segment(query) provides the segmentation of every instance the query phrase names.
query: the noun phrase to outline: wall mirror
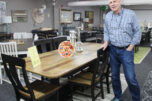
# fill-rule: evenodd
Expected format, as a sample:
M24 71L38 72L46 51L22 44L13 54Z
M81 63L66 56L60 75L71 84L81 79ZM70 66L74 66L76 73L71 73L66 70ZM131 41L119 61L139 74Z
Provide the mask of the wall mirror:
M27 22L27 11L25 10L12 10L12 21L15 22Z

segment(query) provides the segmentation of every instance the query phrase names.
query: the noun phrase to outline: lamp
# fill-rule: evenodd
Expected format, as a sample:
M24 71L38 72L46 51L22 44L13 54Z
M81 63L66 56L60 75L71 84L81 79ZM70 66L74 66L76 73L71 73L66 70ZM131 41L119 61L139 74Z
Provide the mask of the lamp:
M2 17L2 23L5 24L6 24L6 31L8 35L10 32L10 28L9 24L12 23L12 19L11 16L6 16Z
M84 23L85 21L84 25L85 23L84 27L85 25L85 30L88 30L89 18L84 18Z

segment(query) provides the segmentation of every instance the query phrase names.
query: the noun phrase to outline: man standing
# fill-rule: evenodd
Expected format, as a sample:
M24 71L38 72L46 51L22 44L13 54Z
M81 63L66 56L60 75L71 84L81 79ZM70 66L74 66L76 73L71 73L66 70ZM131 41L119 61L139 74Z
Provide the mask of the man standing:
M141 34L140 27L138 23L136 18L136 14L131 10L127 9L121 7L121 0L109 0L109 4L111 11L107 14L105 18L104 35L104 44L100 47L104 50L106 49L109 44L110 58L110 62L112 74L112 84L115 97L112 101L122 101L122 92L120 78L120 66L122 63L126 80L128 84L130 92L132 96L133 101L140 101L140 89L137 81L135 76L134 63L134 47L135 45L140 43L141 38Z

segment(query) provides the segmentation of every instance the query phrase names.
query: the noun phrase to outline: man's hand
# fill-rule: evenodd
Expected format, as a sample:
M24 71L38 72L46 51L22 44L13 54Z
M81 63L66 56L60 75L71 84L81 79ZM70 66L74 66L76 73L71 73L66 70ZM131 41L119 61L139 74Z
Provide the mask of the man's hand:
M101 45L101 48L104 50L102 51L106 50L107 46L108 48L108 42L106 41L105 40L104 44Z
M129 51L132 51L134 47L134 45L129 45L129 47L125 50Z

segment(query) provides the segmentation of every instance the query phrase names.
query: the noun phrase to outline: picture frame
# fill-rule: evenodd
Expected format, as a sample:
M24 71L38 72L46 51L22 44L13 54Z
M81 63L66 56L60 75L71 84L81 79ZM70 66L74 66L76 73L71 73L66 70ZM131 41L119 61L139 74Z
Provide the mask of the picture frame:
M11 11L12 17L12 22L27 22L27 18L28 20L27 16L28 18L27 11L25 10L13 10Z
M73 21L81 21L81 13L79 12L73 12Z
M73 19L72 21L73 15L72 14L72 10L64 9L60 9L60 17L59 15L60 20L59 18L61 24L65 24L64 23L68 24L69 22L69 24L72 23Z
M92 11L85 11L85 18L88 18L89 20L88 24L89 22L89 24L93 24L94 20L94 12Z

